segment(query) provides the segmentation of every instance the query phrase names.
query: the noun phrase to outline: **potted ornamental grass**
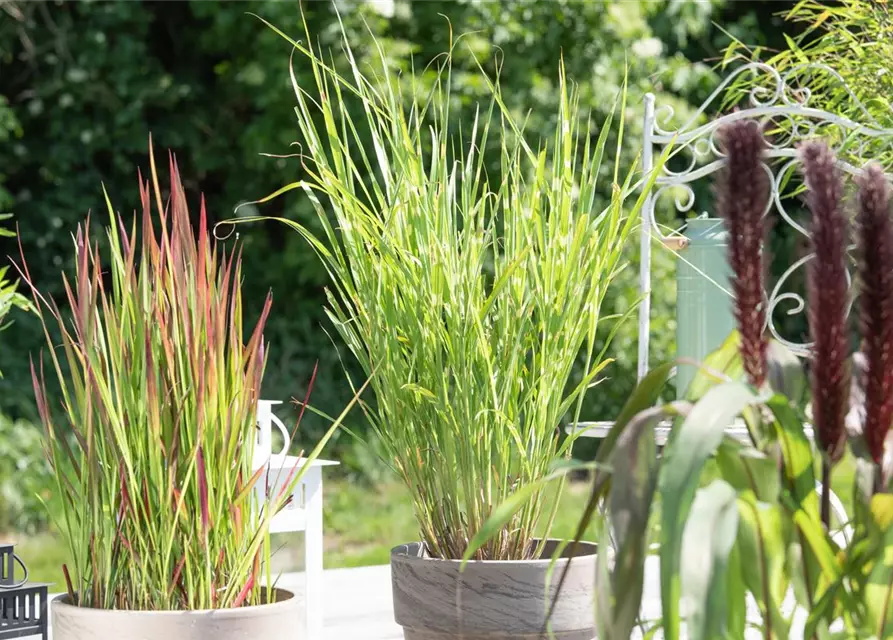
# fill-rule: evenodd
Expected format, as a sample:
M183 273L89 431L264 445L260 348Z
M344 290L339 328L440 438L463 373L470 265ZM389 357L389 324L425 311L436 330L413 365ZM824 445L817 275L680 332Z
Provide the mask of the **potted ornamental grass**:
M360 68L345 38L342 58L330 61L305 40L289 42L317 82L300 87L293 75L304 177L260 202L297 188L304 191L319 215L312 228L291 220L282 220L308 239L331 276L327 315L371 382L376 403L363 406L393 468L408 488L419 529L419 539L394 547L391 557L395 617L408 638L545 638L546 612L555 590L548 587L551 572L570 568L551 619L554 638L589 640L593 635L592 596L596 546L580 543L573 563L547 535L559 502L545 488L556 462L570 455L573 439L560 437L563 424L577 419L583 396L609 361L595 348L605 291L624 265L623 249L642 203L629 201L635 175L618 176L619 158L614 159L613 174L604 167L611 132L622 140L624 99L618 100L620 127L613 131L611 116L598 127L588 122L576 91L560 66L557 90L561 95L552 140L526 140L522 124L505 104L499 85L480 70L489 95L472 120L456 123L449 55L436 71L409 78L390 69L384 53L375 68ZM504 503L514 506L502 526L491 527L497 508ZM495 159L501 170L491 175L486 163ZM614 189L607 204L600 196L611 183Z
M129 225L114 212L108 198L107 257L91 236L89 220L76 231L76 274L64 278L65 304L59 307L36 290L23 258L22 277L31 286L47 339L47 354L32 366L35 391L60 504L58 528L67 543L69 562L63 566L67 592L52 604L54 638L62 640L213 637L219 639L277 637L294 628L301 609L291 593L275 587L270 571L270 520L285 504L303 470L295 469L279 491L264 490L267 466L252 464L256 434L255 414L265 363L263 332L272 302L269 294L263 307L246 313L258 321L244 336L240 254L236 246L227 251L210 236L203 202L195 231L176 164L171 158L169 191L161 188L152 155L150 180L140 183L142 217ZM61 394L49 392L45 377L55 375Z

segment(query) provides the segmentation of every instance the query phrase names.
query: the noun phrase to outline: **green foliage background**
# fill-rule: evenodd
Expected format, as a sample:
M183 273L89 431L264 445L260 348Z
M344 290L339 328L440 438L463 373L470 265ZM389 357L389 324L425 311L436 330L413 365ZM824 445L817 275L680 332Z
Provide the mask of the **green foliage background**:
M188 194L205 193L212 219L227 219L237 204L259 198L301 177L300 161L259 155L293 153L297 133L287 72L289 46L248 13L256 13L291 34L300 34L297 2L23 2L0 0L0 211L14 211L23 247L38 286L52 295L61 295L60 271L68 266L74 253L70 233L89 211L102 212L102 182L125 217L138 205L137 167L146 167L149 131L157 148L176 152ZM630 94L624 157L630 163L639 150L642 94L653 90L682 116L709 93L718 79L712 68L731 34L744 41L772 47L783 43L781 11L791 3L670 0L496 2L379 0L373 1L305 2L304 9L312 31L338 60L336 5L359 55L369 55L370 29L383 41L395 67L422 69L447 49L451 29L491 71L500 66L503 88L511 107L528 116L527 130L533 138L553 126L542 114L553 114L559 55L564 57L569 77L581 84L583 99L599 122L610 107L628 67ZM272 344L264 392L266 398L302 397L314 362L320 362L312 403L333 414L349 399L337 345L328 338L322 308L326 277L313 253L298 236L272 224L243 227L246 309L258 309L268 289L274 292L274 306L266 337ZM0 413L30 421L36 418L27 360L42 347L37 320L19 313L0 351ZM635 324L629 322L616 337L607 379L591 392L584 417L605 420L615 415L635 382ZM656 299L652 327L653 360L663 361L672 353L674 338L674 263L665 252L658 252L654 275ZM469 114L485 89L468 52L457 59L457 113ZM637 299L637 272L630 267L607 299L608 311L623 314ZM265 205L258 213L291 217L313 226L310 204L297 195ZM371 468L373 458L342 433L333 453L349 466ZM323 424L306 420L303 440L313 440ZM0 256L17 255L14 242L0 242ZM306 82L309 68L297 66L298 83ZM629 259L636 260L636 246L629 246ZM105 224L98 213L92 223Z

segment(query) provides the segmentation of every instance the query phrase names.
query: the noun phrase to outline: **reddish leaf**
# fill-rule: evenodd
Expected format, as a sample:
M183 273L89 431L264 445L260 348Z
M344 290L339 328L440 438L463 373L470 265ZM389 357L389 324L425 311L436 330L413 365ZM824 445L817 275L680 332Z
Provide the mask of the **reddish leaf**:
M202 447L200 445L197 450L197 456L196 463L198 474L199 495L202 529L206 542L207 540L207 535L210 525L210 518L208 496L208 487L204 456Z

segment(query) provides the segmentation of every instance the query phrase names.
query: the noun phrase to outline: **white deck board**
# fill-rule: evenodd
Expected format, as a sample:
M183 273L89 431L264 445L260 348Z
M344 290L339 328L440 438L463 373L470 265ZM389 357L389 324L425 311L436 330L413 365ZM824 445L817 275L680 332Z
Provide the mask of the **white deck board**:
M394 621L392 607L392 596L389 565L343 569L333 569L324 571L324 640L403 640L402 630ZM304 589L304 575L300 573L284 574L278 584L302 596Z

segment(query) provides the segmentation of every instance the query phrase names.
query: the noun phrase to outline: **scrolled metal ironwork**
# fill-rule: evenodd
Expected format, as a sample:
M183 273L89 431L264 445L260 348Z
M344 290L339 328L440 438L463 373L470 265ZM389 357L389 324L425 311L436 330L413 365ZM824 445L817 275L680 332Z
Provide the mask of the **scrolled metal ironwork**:
M667 152L673 165L663 164L642 210L642 247L641 286L644 300L639 323L639 373L643 376L648 367L647 349L650 326L650 250L645 247L655 240L664 242L680 237L684 223L675 228L661 227L655 217L655 204L668 194L676 213L683 218L698 211L695 184L720 170L727 161L716 136L724 125L741 120L756 120L765 126L769 142L764 167L770 177L771 192L767 211L802 236L808 236L808 224L797 218L789 209L792 194L800 183L798 145L809 139L823 138L837 151L839 168L847 174L860 175L865 158L881 148L893 147L893 130L878 122L835 70L824 65L799 65L783 72L765 63L754 62L735 69L682 124L675 126L676 112L671 105L654 105L654 95L647 96L644 124L645 171L652 171L652 157ZM803 355L809 351L809 342L785 336L776 321L776 315L783 313L788 317L805 313L804 295L790 288L796 274L806 266L812 256L806 255L791 263L767 294L768 329L774 337L796 353ZM814 95L808 81L816 79L818 73L835 82L849 97L860 116L860 123L811 105ZM708 119L710 112L724 107L722 101L733 84L744 79L747 73L752 75L742 96L742 108Z

